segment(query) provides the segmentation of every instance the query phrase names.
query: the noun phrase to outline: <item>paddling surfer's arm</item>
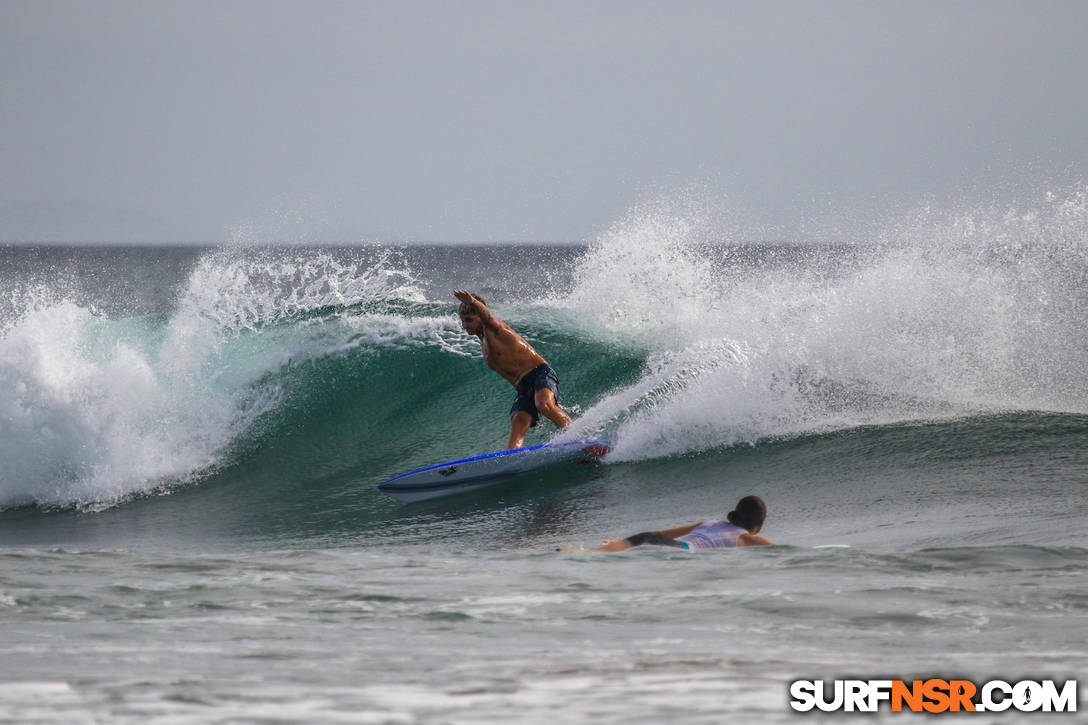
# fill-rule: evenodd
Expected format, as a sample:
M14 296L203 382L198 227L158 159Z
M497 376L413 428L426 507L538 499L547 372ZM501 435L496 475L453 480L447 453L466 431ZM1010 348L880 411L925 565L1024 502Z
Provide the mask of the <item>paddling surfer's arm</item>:
M676 538L686 535L699 526L699 523L662 530L639 533L621 540L608 540L601 546L592 551L603 551L601 552L619 551L649 543L658 545L673 546L680 546L679 542L675 542Z

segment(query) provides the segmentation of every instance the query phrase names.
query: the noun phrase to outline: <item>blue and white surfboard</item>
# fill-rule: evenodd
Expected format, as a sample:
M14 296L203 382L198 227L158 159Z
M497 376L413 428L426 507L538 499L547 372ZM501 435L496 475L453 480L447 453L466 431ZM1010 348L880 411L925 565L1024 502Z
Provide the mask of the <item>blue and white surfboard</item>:
M604 440L583 440L543 444L495 452L429 466L398 475L378 485L379 490L407 502L423 500L488 486L540 468L564 462L599 458L607 453L610 444Z

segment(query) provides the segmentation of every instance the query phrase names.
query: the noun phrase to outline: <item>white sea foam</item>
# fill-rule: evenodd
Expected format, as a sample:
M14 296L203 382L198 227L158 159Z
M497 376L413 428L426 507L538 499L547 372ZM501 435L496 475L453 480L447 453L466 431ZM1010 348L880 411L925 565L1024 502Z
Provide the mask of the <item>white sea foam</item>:
M354 338L312 326L303 334L275 334L275 322L332 306L351 307L384 300L423 299L410 276L380 259L370 266L344 265L321 253L293 259L265 259L258 255L221 250L204 256L191 274L174 311L164 325L147 319L111 320L47 291L20 299L21 310L0 334L0 507L27 504L99 508L160 487L183 482L217 464L241 431L280 399L275 384L259 385L264 376L293 360L335 353ZM383 331L379 324L364 332L354 331L355 338L380 340L383 335L405 336L406 330ZM410 334L434 336L444 325L432 320Z

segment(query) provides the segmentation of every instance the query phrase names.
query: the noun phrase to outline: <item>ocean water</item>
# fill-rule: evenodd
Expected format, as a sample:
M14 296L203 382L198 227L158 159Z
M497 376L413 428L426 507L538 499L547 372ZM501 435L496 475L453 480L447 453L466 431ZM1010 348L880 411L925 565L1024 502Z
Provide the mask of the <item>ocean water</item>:
M652 206L636 208L588 245L277 247L0 247L0 720L24 723L537 723L798 721L788 706L791 680L845 678L1077 679L1088 673L1088 210L1084 191L1047 197L1017 210L921 211L849 244L742 244L706 228L698 218ZM505 443L512 390L483 364L478 343L459 329L451 288L477 290L558 369L575 436L608 436L616 446L601 465L563 465L473 493L406 506L374 490L377 483L404 470L499 448ZM721 516L746 493L766 500L771 548L690 553L649 547L613 556L555 550ZM884 712L869 721L921 721L921 716ZM541 424L527 442L548 441L556 431ZM970 721L1019 722L1014 711Z

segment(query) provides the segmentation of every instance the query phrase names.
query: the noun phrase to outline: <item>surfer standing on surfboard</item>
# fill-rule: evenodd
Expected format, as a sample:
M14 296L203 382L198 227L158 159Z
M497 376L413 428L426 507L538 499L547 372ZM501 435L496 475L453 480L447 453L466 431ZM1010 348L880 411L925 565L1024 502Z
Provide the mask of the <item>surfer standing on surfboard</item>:
M536 426L540 416L547 418L560 429L566 428L573 420L558 404L559 383L557 374L533 348L507 324L490 311L481 297L465 290L454 290L453 294L461 302L458 312L463 330L479 337L486 364L515 387L516 397L510 412L511 426L508 449L522 448L525 435L530 427Z

